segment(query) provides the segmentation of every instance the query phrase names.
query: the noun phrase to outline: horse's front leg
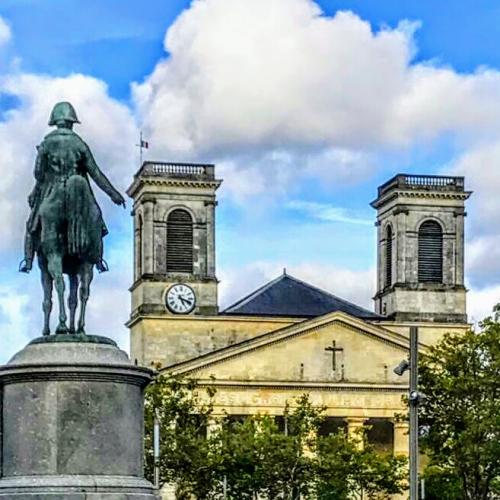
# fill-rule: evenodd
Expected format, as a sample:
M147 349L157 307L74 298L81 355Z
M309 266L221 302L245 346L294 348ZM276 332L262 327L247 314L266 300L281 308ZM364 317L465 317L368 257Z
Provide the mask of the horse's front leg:
M69 284L70 286L68 299L69 317L69 333L75 333L75 320L76 310L78 302L78 275L72 273L69 277Z
M77 333L85 334L85 323L86 307L89 296L90 290L90 285L92 281L93 277L93 264L86 263L81 265L80 280L81 281L80 288L80 313Z
M62 265L62 258L55 255L48 258L48 269L54 282L58 298L59 310L59 323L56 329L56 334L64 334L68 332L66 321L67 321L64 298L65 288Z
M39 258L39 265L41 273L41 278L43 290L43 302L44 322L43 335L46 336L50 334L50 317L52 309L52 299L53 281L52 277L48 271L47 264L45 260Z

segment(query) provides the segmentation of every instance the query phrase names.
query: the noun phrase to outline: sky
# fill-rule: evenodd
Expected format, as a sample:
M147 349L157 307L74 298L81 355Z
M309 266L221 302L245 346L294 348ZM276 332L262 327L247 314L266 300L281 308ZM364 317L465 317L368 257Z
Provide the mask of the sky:
M136 144L141 130L150 144L146 160L214 162L223 184L218 192L217 233L217 273L220 280L220 303L222 308L281 273L284 267L291 274L368 308L375 289L375 214L368 204L375 198L377 186L399 172L466 176L466 188L475 191L467 204L466 237L466 274L469 318L477 322L500 300L500 201L500 5L495 0L416 1L208 0L151 0L142 3L130 0L1 0L0 11L0 364L41 332L42 313L38 269L25 276L16 271L22 256L23 235L36 146L49 130L47 123L51 108L59 99L72 101L82 123L76 130L91 147L100 166L123 193L140 165ZM129 288L132 278L132 240L130 206L124 211L97 193L110 233L104 244L110 270L93 281L88 316L88 332L109 336L128 349Z

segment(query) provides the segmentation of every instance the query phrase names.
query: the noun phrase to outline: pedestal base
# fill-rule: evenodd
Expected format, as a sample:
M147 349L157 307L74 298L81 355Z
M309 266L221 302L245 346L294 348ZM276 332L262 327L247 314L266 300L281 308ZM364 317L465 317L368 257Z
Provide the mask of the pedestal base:
M143 478L143 391L153 375L150 370L132 365L127 355L110 340L103 337L63 335L37 339L13 357L7 365L0 368L0 393L1 397L0 428L0 500L158 500L152 485Z
M158 498L152 491L150 483L143 479L124 476L96 476L56 475L54 476L24 476L0 480L0 499L25 500L128 500L157 500Z

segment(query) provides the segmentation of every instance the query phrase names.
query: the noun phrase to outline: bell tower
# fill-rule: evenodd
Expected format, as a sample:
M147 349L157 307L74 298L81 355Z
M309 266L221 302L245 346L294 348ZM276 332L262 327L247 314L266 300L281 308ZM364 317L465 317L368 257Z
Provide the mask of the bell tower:
M218 283L215 272L215 220L216 192L222 181L215 179L214 165L204 164L170 163L145 161L137 173L127 192L133 200L134 242L134 281L132 287L132 309L131 318L151 315L156 316L216 315L218 311L217 290Z
M377 270L377 292L374 298L376 311L391 320L403 322L417 322L466 323L466 290L464 284L464 230L465 204L471 193L464 190L464 177L454 177L398 174L378 188L378 198L370 204L377 210L378 241Z

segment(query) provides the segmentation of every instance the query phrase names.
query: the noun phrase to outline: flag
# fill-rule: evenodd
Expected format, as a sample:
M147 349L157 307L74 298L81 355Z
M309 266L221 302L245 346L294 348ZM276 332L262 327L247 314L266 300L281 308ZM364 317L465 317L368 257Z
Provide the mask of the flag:
M150 148L149 147L149 142L147 141L145 141L141 139L140 143L140 147L146 149Z

